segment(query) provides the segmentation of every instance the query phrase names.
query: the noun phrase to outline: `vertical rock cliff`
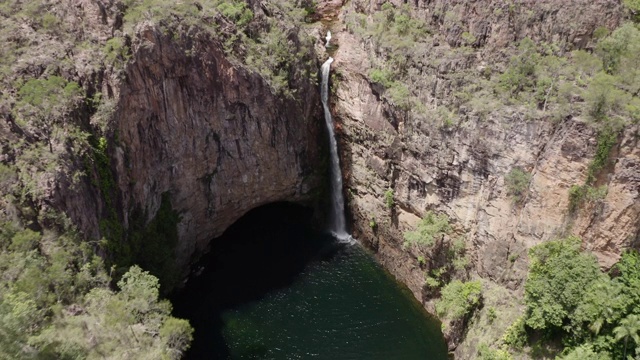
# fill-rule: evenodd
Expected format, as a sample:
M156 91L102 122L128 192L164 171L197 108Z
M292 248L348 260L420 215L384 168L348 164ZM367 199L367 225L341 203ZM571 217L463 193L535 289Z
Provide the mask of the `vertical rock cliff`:
M640 157L638 123L623 128L609 154L610 163L594 182L609 189L604 199L571 212L569 194L572 185L585 183L590 165L597 152L598 133L585 114L569 114L555 121L542 112L532 114L517 106L506 106L484 115L463 106L457 111L458 121L444 124L435 109L454 103L464 83L483 80L488 69L503 72L515 43L527 37L537 42L551 43L564 50L593 48L593 32L599 28L615 28L621 22L622 10L616 1L574 1L566 3L516 1L510 5L497 1L440 1L411 3L404 8L429 26L428 47L414 47L408 78L409 86L430 115L420 115L391 103L380 84L371 80L371 70L379 66L379 59L393 56L377 43L386 33L363 33L353 15L369 21L381 10L382 2L354 1L343 7L339 22L332 29L332 35L338 45L334 66L339 78L333 107L340 127L348 204L354 227L354 236L374 248L381 262L433 311L431 296L425 293L425 271L417 253L403 246L403 233L413 228L428 210L447 213L458 235L463 236L472 259L474 273L493 287L504 288L516 308L527 270L527 250L536 244L568 235L577 235L583 239L583 247L593 252L603 268L610 268L626 248L638 246L640 238ZM504 179L516 167L530 174L525 198L515 204ZM474 358L475 350L464 345L456 353L463 358ZM387 191L393 196L394 204L391 208L384 202ZM452 349L458 346L459 334L449 338ZM399 2L393 2L398 10L404 5Z
M52 1L55 17L46 24L19 16L0 35L15 47L0 58L11 65L2 67L3 89L0 93L2 184L20 184L20 201L14 201L14 190L2 190L2 217L13 218L17 213L46 227L50 210L63 210L90 240L109 235L108 219L124 243L134 222L146 225L161 211L164 197L178 216L176 248L169 250L181 275L214 237L252 208L277 200L313 204L322 186L327 154L316 72L323 49L321 32L332 31L333 74L330 101L340 145L348 212L355 237L377 251L378 259L432 311L434 294L425 289L425 261L417 250L404 245L403 234L412 229L429 210L446 214L472 261L467 276L481 279L493 292L489 305L504 304L503 318L518 316L528 264L527 249L549 240L574 235L582 238L582 247L595 253L602 268L609 269L625 249L640 246L640 124L618 115L621 125L611 130L578 107L588 101L581 91L550 95L569 63L562 63L540 83L532 102L516 100L530 69L499 97L494 94L499 77L532 55L566 60L573 50L597 51L597 42L623 23L626 12L618 0L531 1L465 0L404 1L360 0L319 1L313 14L284 2L233 2L238 7L224 15L214 1L207 10L198 1L177 9L130 9L118 1ZM55 76L64 84L78 85L66 104L52 117L43 120L21 91L26 78L44 86ZM460 358L474 358L474 339L461 343L460 327L448 330L450 346ZM577 205L571 195L587 183L599 192L596 200ZM507 178L516 169L527 176L516 202ZM300 46L299 28L317 36L316 51ZM611 146L602 148L601 137L609 130ZM595 157L606 158L597 171L592 170ZM303 66L308 72L304 77L290 75ZM286 10L298 17L296 23L288 23ZM255 60L261 55L274 57L273 62ZM280 59L289 56L297 59L292 64ZM307 27L304 20L323 20ZM73 24L68 34L61 24Z
M176 251L178 265L182 268L195 253L203 250L210 239L221 234L226 228L250 209L270 202L286 201L311 203L313 190L318 187L320 174L316 165L320 162L323 137L318 90L309 84L299 89L303 96L299 100L277 95L260 76L231 61L224 56L220 44L204 36L195 35L176 41L149 25L141 25L133 50L133 58L126 70L126 79L121 88L115 120L116 127L115 167L125 220L128 209L141 208L153 215L159 207L162 193L169 192L173 209L182 216L178 227L180 239Z
M106 237L112 250L122 248L126 256L146 248L132 243L131 233L144 227L159 213L164 193L172 211L178 216L176 248L168 251L182 275L188 270L188 263L204 251L209 241L252 208L275 201L289 201L315 206L325 176L326 140L317 78L318 64L307 36L285 21L289 15L276 6L245 8L251 19L251 39L246 38L238 20L230 15L224 16L212 5L189 4L186 8L167 6L145 11L146 3L60 1L53 14L69 24L83 24L69 33L60 30L59 40L38 29L39 24L14 24L19 31L7 41L37 37L28 53L5 81L13 87L20 76L40 76L42 82L53 74L60 74L60 81L74 81L84 96L64 105L50 134L40 134L33 114L25 118L35 126L16 125L16 102L20 97L16 89L2 93L0 134L3 138L1 160L19 164L19 176L31 184L30 203L39 215L51 210L64 212L90 240ZM29 154L30 142L44 155L39 161ZM273 58L279 69L255 57ZM254 56L253 66L247 65L249 56Z

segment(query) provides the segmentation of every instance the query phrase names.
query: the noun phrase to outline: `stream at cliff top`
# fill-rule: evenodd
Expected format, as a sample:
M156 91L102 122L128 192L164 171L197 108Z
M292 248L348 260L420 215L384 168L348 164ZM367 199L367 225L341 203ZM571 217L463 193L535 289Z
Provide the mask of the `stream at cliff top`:
M188 318L196 330L188 359L447 359L446 347L438 321L428 315L407 289L398 283L360 246L341 243L330 236L318 233L308 226L311 214L304 208L290 204L272 204L254 210L239 220L214 242L215 246L200 265L205 267L202 274L189 280L185 289L173 299L176 315Z

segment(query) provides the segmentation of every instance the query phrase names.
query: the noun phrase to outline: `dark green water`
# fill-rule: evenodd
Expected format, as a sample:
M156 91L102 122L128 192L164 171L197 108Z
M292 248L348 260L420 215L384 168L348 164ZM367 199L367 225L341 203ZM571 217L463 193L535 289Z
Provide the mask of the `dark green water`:
M191 359L447 359L446 350L439 323L429 316L407 290L382 269L367 252L357 245L340 244L328 236L316 233L305 225L306 218L300 208L289 205L275 205L257 210L242 219L220 239L215 240L220 244L206 260L206 270L198 277L188 282L187 288L174 300L177 315L189 318L196 329L194 345L187 356Z

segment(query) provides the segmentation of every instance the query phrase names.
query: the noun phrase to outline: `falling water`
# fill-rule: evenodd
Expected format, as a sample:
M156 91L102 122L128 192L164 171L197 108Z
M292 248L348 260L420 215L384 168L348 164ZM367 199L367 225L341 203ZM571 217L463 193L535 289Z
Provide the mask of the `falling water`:
M337 143L334 132L334 127L328 103L328 81L331 63L333 62L333 58L330 57L322 66L321 70L322 74L321 94L321 98L324 110L326 125L329 133L330 139L331 175L331 200L332 204L331 223L331 230L338 239L349 242L351 238L346 230L344 211L344 200L342 190L342 176L338 158Z

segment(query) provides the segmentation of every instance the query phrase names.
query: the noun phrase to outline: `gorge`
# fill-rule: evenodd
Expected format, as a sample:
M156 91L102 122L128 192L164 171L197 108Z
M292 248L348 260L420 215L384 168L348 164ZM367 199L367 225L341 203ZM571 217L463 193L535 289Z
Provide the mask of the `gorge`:
M639 5L632 0L510 1L283 1L206 1L190 2L58 0L28 3L11 0L1 5L0 137L0 358L23 358L36 354L57 358L91 358L105 353L126 358L181 358L194 335L189 324L172 316L185 316L178 299L174 314L161 296L180 297L178 289L197 281L202 259L216 259L229 230L255 211L288 202L317 230L327 223L338 238L347 239L347 228L426 309L440 318L449 351L457 358L622 358L634 351L616 330L635 322L640 230L640 113L638 59L640 55ZM346 268L360 281L335 285L353 290L367 282L359 252L346 262L343 249L324 259L323 247L310 240L298 262L284 258L290 285L274 285L260 304L230 321L245 326L266 309L296 307L274 295L289 291L293 298L308 296L306 282ZM368 273L385 284L379 291L394 287L379 269ZM428 320L407 327L426 334L433 330ZM320 239L307 228L289 239ZM116 308L131 316L108 317L105 308ZM414 306L401 296L394 301ZM242 294L242 288L223 291Z

